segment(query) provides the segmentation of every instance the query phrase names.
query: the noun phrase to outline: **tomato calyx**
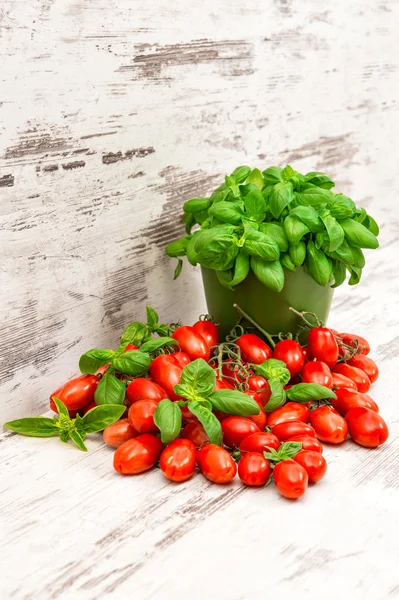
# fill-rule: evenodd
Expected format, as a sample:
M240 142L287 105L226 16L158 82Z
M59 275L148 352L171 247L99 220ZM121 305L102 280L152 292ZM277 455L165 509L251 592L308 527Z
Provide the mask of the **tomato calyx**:
M265 458L271 462L272 468L276 464L284 460L292 460L296 454L302 450L302 442L283 442L277 450L270 448L268 452L263 453Z

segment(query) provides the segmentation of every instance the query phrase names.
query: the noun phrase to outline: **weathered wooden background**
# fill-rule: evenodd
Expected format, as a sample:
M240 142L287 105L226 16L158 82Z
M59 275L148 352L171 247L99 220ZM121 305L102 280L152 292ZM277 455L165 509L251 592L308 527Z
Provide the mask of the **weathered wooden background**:
M174 264L164 256L163 246L180 233L179 215L184 199L209 192L222 175L241 163L262 167L289 162L296 168L324 170L338 181L340 188L366 207L372 204L375 217L382 222L382 241L388 254L375 253L358 297L343 288L336 296L365 317L368 281L378 273L381 278L396 274L382 266L399 234L395 214L398 155L398 38L399 6L396 1L298 0L219 0L146 2L135 0L2 0L0 7L0 209L1 236L0 375L1 393L0 420L44 411L50 391L76 372L77 358L86 349L97 346L114 347L124 323L143 317L145 302L155 306L165 319L192 319L205 308L198 271L186 268L178 282L172 283Z

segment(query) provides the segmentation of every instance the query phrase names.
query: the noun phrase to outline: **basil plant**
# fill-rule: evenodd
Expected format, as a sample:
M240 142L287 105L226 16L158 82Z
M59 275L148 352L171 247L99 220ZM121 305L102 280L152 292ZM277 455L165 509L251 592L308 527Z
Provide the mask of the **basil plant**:
M378 247L379 228L375 220L362 208L357 208L353 200L341 193L333 193L334 182L322 172L311 172L304 175L287 165L284 169L279 167L270 167L262 172L256 168L252 170L246 166L240 166L207 198L194 198L184 204L183 222L186 228L187 235L167 246L166 254L179 259L174 278L180 274L182 267L182 257L186 256L190 263L215 270L221 284L232 290L247 277L251 270L264 285L278 293L284 286L285 270L292 271L302 267L321 286L337 287L345 281L348 272L350 285L358 284L365 262L362 249L374 249Z

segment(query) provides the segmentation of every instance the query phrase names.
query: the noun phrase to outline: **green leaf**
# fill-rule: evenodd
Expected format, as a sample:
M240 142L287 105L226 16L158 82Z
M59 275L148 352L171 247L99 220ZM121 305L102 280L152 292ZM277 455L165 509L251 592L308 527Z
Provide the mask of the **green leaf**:
M354 259L353 266L354 267L359 269L363 269L365 265L365 258L361 248L353 247L351 248L353 259Z
M242 222L243 213L244 215L242 208L238 204L230 202L223 201L212 205L212 206L209 210L209 214L215 217L221 221L225 223L231 223L236 225Z
M275 261L279 258L280 252L278 244L270 237L260 231L252 229L246 233L244 245L244 249L249 255L258 257L264 259L264 260Z
M203 406L197 401L189 401L188 406L189 410L195 415L203 426L208 437L211 443L222 446L222 439L223 441L221 424L214 414L208 409Z
M57 409L57 411L60 416L62 415L68 418L69 418L69 412L66 406L60 399L55 396L52 396L52 399Z
M271 412L284 405L286 398L286 393L284 389L283 385L278 379L272 378L268 380L271 390L271 396L264 409L267 412Z
M187 245L186 252L187 258L191 265L196 266L198 262L197 259L197 253L194 248L196 239L196 236L198 236L200 232L196 231L192 236Z
M335 185L333 181L328 177L322 173L310 173L304 176L306 181L322 189L330 190Z
M346 264L353 264L354 262L353 248L349 246L345 239L340 247L334 252L330 253L323 243L323 251L327 252L330 257L336 260L344 262Z
M184 213L182 219L182 221L185 226L186 233L190 235L192 228L195 224L196 223L194 215L190 213Z
M264 180L266 186L272 186L282 181L282 173L283 169L279 167L270 167L262 172L262 173Z
M318 384L308 383L301 383L294 385L286 391L286 393L288 400L293 401L300 403L306 403L311 401L315 401L325 399L336 399L336 394L332 390L328 388Z
M183 262L179 257L177 265L174 272L174 276L173 279L175 280L178 278L182 271L183 266Z
M269 460L274 464L275 464L284 460L292 460L297 453L302 450L302 443L298 442L282 442L278 450L273 449L269 447L269 452L264 452L264 457Z
M318 212L311 206L305 206L301 205L294 208L290 211L290 215L299 218L308 228L312 233L316 233L324 231L324 227L323 223L320 218Z
M347 266L347 268L350 274L349 285L355 285L359 283L361 278L362 273L362 269L351 266Z
M253 367L257 375L259 375L267 379L275 379L279 381L284 385L288 383L291 378L290 372L286 367L286 365L283 361L271 358L258 365L254 365Z
M121 339L121 344L133 344L139 346L145 341L151 337L151 333L146 325L142 323L138 322L132 322L127 326L122 334Z
M297 245L304 235L306 235L310 231L308 227L297 217L290 214L284 219L284 229L289 242L294 245Z
M187 237L175 241L168 245L165 249L166 254L170 257L176 258L186 255L186 250L190 237L186 236Z
M284 181L289 181L295 177L295 172L290 165L287 165L283 170L281 174L282 177Z
M332 201L334 197L330 191L317 187L309 187L303 191L296 194L296 200L299 204L307 206L312 206L316 208L328 203Z
M365 209L363 208L359 208L361 209L356 209L355 214L355 218L354 216L355 221L360 222L358 223L363 223L367 217L367 213Z
M330 287L334 288L339 287L345 281L346 277L346 269L345 264L340 261L334 261L333 264L333 270L334 284Z
M206 230L199 235L195 244L195 250L198 254L197 255L198 262L203 266L216 270L226 270L232 268L235 259L239 251L238 247L233 244L233 232L235 227L226 225L216 227L210 230ZM216 234L202 237L203 235L218 230ZM205 244L204 239L209 241ZM233 228L231 232L231 227Z
M247 178L251 172L251 171L250 167L246 166L238 166L229 177L237 184L244 182Z
M248 217L258 223L260 223L264 220L266 213L266 205L265 200L262 194L259 189L255 189L248 193L244 200L245 208Z
M209 215L208 211L202 211L194 213L195 222L199 224L204 228L206 227L206 224L209 220Z
M269 262L253 256L251 259L251 267L255 275L265 286L274 291L279 292L284 288L284 271L280 261Z
M100 380L98 384L94 395L94 399L97 405L102 405L107 404L118 405L123 404L125 398L126 388L125 383L116 378L113 374L107 372Z
M326 286L330 280L330 264L326 256L321 250L317 249L314 243L310 241L307 246L306 269L310 276L321 286Z
M161 440L164 444L168 444L176 438L177 438L180 432L182 423L182 413L177 403L173 402L168 399L164 399L159 402L154 415L154 420L155 424L159 429L161 433Z
M216 377L214 370L202 359L197 359L185 366L182 372L180 383L189 387L197 394L201 396L207 396L212 393L215 387Z
M209 398L213 409L232 415L243 416L245 417L259 414L260 410L258 404L251 398L245 394L237 390L232 390L226 389L213 392Z
M269 222L271 223L260 223L259 230L275 241L279 247L280 252L286 252L288 249L288 240L283 226L279 223Z
M218 270L216 271L216 275L218 279L222 286L230 290L231 288L232 275L232 271L233 270L230 269L223 271L222 270Z
M194 250L197 254L204 250L208 247L213 244L215 240L222 239L227 239L228 241L232 241L234 233L237 228L233 225L226 224L222 224L211 228L199 231L195 236Z
M297 245L290 245L289 250L289 255L292 262L295 266L301 266L306 258L306 244L302 239Z
M262 190L264 186L264 179L261 172L258 168L254 168L249 175L246 180L247 184L254 184L260 190Z
M292 272L295 272L296 268L295 264L294 264L289 255L290 254L282 254L280 257L280 262L283 267Z
M82 437L78 431L74 429L72 429L68 431L68 432L70 439L83 451L87 452L87 448L84 442Z
M340 225L334 217L330 215L326 215L321 217L322 220L326 228L329 238L330 243L329 246L329 252L333 252L337 250L344 240L345 235L344 231Z
M367 214L367 216L363 224L370 231L376 236L380 235L379 234L379 227L374 218Z
M250 260L248 255L245 251L241 249L236 259L233 272L233 277L230 282L229 287L232 288L242 282L247 276L249 272L250 268Z
M146 353L136 350L126 352L119 357L114 359L113 364L114 368L117 370L130 375L140 375L145 373L149 369L151 362L150 356Z
M123 405L102 404L102 405L93 408L86 413L82 418L82 424L86 433L95 433L103 430L117 421L121 418L127 408Z
M113 350L99 349L92 349L87 352L80 357L79 364L79 368L82 374L93 374L102 366L110 362L113 358L115 354Z
M195 198L186 202L183 207L184 212L193 214L194 213L205 211L211 206L212 202L211 198Z
M352 219L343 219L340 223L345 233L345 236L347 240L352 246L356 247L374 249L378 248L379 245L377 237L362 224Z
M159 322L159 317L157 312L151 307L147 305L146 307L147 323L151 328Z
M4 426L11 431L24 435L32 437L53 437L59 435L60 431L56 421L52 419L44 417L29 417L15 420L5 423Z
M170 337L159 337L157 338L153 338L144 343L140 348L140 352L152 353L159 349L164 347L169 346L177 345L179 343L176 340Z
M331 204L328 205L330 212L332 216L339 220L342 219L353 217L355 213L356 207L355 203L349 198L341 194L335 196Z
M288 182L281 182L276 184L275 184L270 193L269 199L270 205L270 209L273 216L278 219L286 206L293 200L293 188L292 183Z

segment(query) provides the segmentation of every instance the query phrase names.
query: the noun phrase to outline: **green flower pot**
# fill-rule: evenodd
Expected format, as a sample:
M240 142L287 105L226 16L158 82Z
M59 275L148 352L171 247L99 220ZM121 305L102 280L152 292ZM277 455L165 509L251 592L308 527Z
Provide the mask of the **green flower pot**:
M289 310L290 305L298 311L307 311L315 313L326 324L334 291L330 286L322 287L315 282L301 267L294 272L285 270L285 282L283 290L278 293L271 290L262 284L251 271L245 280L235 288L234 293L221 285L214 270L201 267L204 288L208 311L220 325L221 335L223 339L237 323L240 316L232 304L236 304L270 334L275 335L279 333L295 333L302 321L296 314ZM306 343L306 337L300 341Z

